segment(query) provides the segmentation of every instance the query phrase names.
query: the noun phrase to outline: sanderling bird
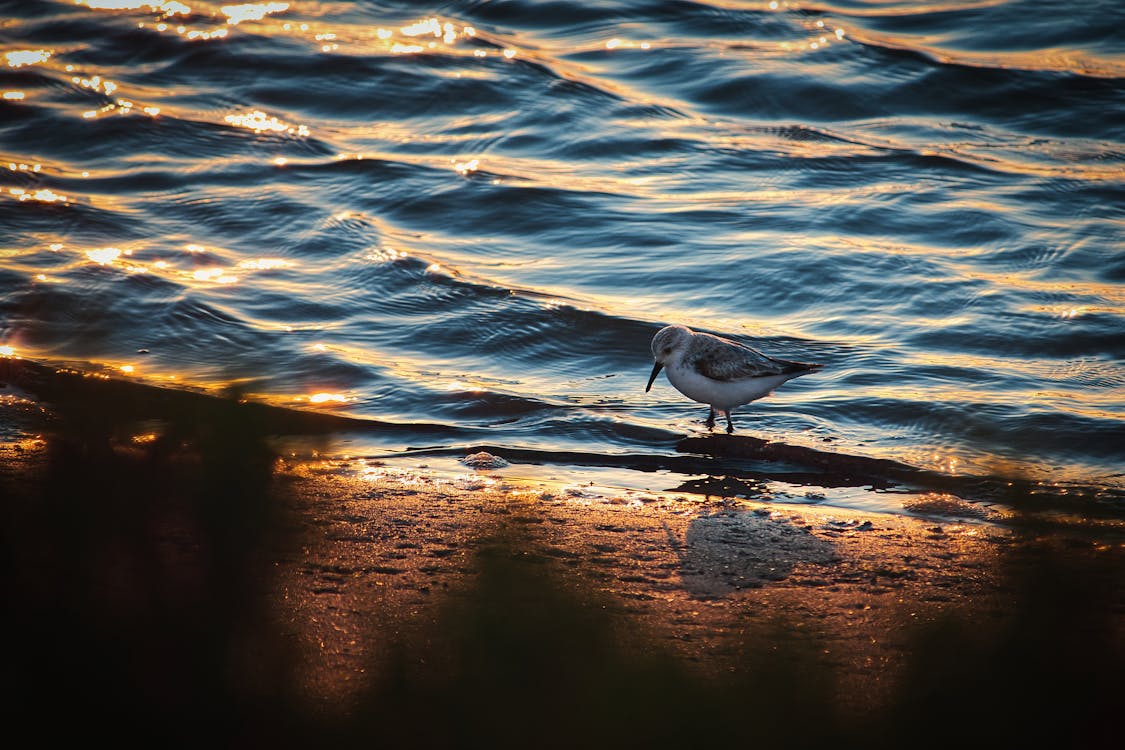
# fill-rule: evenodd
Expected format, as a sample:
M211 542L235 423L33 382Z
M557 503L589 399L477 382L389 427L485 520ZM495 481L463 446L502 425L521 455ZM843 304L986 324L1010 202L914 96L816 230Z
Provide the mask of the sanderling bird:
M660 329L652 339L651 348L655 363L645 391L649 391L662 368L666 368L667 378L676 389L689 398L712 407L705 425L713 430L716 410L726 416L728 434L734 432L730 412L736 407L763 397L786 381L821 369L822 365L784 360L768 356L752 348L718 336L694 331L684 325L673 325Z

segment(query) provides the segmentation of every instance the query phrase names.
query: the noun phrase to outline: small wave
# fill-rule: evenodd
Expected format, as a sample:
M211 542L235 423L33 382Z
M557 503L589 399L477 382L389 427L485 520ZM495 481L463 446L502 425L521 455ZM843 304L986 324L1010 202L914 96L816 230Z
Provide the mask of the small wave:
M438 9L406 4L298 4L254 22L231 24L204 9L166 19L154 6L110 11L62 3L12 3L0 59L1 221L0 345L163 383L235 382L256 397L392 424L376 445L508 444L530 450L659 456L673 453L678 436L701 432L700 407L670 390L645 395L649 339L665 320L727 335L790 358L823 361L825 373L746 408L743 426L785 444L827 441L857 455L904 458L932 469L954 458L977 473L995 462L1062 477L1113 474L1121 321L1122 116L1115 6L1085 5L1062 14L1024 2L734 7L730 3L505 2L455 2Z

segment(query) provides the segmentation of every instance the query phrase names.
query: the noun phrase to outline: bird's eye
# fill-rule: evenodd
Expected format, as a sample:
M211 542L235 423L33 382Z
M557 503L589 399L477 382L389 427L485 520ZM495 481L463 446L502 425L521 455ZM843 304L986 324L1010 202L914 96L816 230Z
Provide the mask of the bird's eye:
M671 353L672 349L671 347L666 347L663 349L663 353L667 355Z

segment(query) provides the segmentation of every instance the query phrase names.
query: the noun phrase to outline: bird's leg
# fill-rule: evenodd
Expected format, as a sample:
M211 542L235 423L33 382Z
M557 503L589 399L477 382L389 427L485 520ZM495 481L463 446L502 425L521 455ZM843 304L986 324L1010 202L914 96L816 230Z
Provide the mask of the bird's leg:
M709 430L713 430L715 423L715 415L714 408L710 407L709 415L705 423L705 425Z
M731 411L729 410L725 412L727 424L727 434L733 434L734 430L731 417Z

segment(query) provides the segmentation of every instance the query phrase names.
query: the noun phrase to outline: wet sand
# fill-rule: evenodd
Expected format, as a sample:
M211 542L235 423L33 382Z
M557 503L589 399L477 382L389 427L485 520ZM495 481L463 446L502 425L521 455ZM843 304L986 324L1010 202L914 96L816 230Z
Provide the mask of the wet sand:
M314 666L315 680L329 694L367 665L363 644L351 637L361 626L393 612L419 612L434 605L435 597L471 595L480 557L499 537L510 536L511 558L529 566L542 566L602 599L649 640L669 647L703 672L719 676L736 665L732 661L745 638L769 630L771 623L791 620L798 633L821 639L832 664L858 675L870 664L895 662L896 639L890 624L903 621L932 622L969 605L988 618L1002 615L1005 601L997 580L998 557L1014 542L1012 533L983 524L941 523L836 509L637 493L615 494L538 486L468 489L425 477L356 479L354 467L342 463L292 467L282 476L291 477L297 514L308 534L300 555L281 562L283 595L298 606L290 614L294 632L315 632L316 647L327 660Z
M455 478L361 461L282 459L270 447L259 422L217 411L138 441L136 433L93 408L8 397L0 473L4 502L9 642L21 644L11 661L10 704L30 712L82 695L82 715L141 711L138 736L159 736L161 723L186 712L195 718L191 738L230 728L276 744L297 744L312 737L442 747L482 738L513 746L553 725L547 746L562 746L594 731L597 746L662 746L684 741L743 739L748 722L770 746L809 746L824 741L937 746L963 736L968 713L980 737L1077 747L1119 736L1125 648L1125 538L1119 525L1025 515L969 520L880 514L751 498L600 490L592 485L518 481L486 464Z
M356 466L344 461L291 466L284 470L306 536L300 554L280 561L279 583L293 631L308 639L312 693L335 696L370 667L369 645L355 635L373 623L402 635L414 617L438 606L439 599L473 596L481 557L505 538L504 554L517 564L540 568L602 602L623 633L642 634L644 643L672 651L701 676L720 679L738 669L747 644L784 628L788 646L808 651L840 681L840 700L861 709L886 701L912 657L912 641L929 628L966 618L981 628L1014 627L1025 593L1009 568L1020 558L1034 559L1028 540L1066 552L1072 563L1100 568L1125 561L1121 540L1053 526L1049 534L980 522L951 522L824 507L684 496L509 484L493 473L493 487L462 486L426 476L357 478ZM1117 625L1123 625L1121 587L1114 593Z

